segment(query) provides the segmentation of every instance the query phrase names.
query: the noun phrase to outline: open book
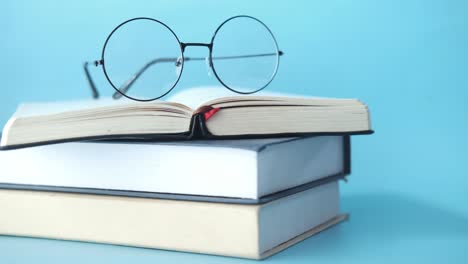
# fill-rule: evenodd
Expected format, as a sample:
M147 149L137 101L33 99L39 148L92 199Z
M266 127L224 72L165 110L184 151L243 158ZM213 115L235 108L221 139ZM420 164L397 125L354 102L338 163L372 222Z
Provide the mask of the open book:
M20 106L4 127L1 142L1 148L12 148L51 143L93 139L119 139L162 140L204 138L235 138L284 136L314 134L359 134L372 133L367 105L354 99L310 98L265 95L255 96L237 96L233 95L218 97L219 92L213 92L227 89L200 88L179 93L165 101L145 102L136 102L128 100L108 100L24 104Z

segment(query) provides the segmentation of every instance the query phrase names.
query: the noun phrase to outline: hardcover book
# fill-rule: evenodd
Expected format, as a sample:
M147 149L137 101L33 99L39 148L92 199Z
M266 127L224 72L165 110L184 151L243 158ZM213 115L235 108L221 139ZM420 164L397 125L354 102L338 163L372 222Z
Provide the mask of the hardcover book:
M345 177L350 171L350 136L314 136L307 137L224 140L200 140L165 142L126 142L96 141L63 143L0 151L0 188L98 194L189 200L255 204L264 203L283 196Z
M0 206L2 213L0 220L0 234L7 235L82 241L181 251L257 259L266 258L304 239L344 220L348 216L340 214L338 184L336 181L259 205L215 203L128 197L34 191L10 190L0 190Z

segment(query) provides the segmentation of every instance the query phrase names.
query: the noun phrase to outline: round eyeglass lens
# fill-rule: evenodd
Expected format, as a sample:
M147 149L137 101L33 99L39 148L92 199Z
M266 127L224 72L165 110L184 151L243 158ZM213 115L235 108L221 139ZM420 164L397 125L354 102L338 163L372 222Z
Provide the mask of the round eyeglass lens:
M228 20L220 26L213 37L212 58L212 62L215 73L220 82L230 89L240 93L253 93L264 88L271 82L275 75L279 64L279 50L275 39L270 30L261 22L254 18L246 16L239 16Z
M140 18L127 21L118 26L111 34L106 41L103 52L104 68L105 74L110 83L119 92L113 97L117 98L123 95L135 100L146 101L157 99L165 95L175 86L179 79L183 67L182 52L179 41L174 33L166 26L160 22L149 18Z

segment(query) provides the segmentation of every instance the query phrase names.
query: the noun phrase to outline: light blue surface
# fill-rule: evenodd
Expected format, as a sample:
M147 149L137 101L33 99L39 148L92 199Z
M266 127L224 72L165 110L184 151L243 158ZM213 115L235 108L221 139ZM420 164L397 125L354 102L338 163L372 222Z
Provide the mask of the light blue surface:
M138 16L150 16L166 22L183 40L207 42L220 22L233 15L250 14L263 20L276 35L280 48L285 51L277 77L268 89L319 96L360 98L370 106L375 135L353 138L353 173L348 184L342 184L342 209L351 213L351 221L318 235L267 260L276 263L420 263L466 263L468 259L468 176L466 170L468 142L467 102L468 98L468 2L464 0L416 0L372 1L331 0L327 1L222 1L125 1L3 1L0 10L0 74L2 82L0 102L0 123L4 124L19 102L27 101L87 98L90 94L81 67L82 61L99 58L102 44L110 30L121 21ZM127 263L131 262L154 263L237 263L245 260L182 253L82 243L22 238L0 237L0 263ZM187 64L177 90L196 85L217 84L216 79L207 75L204 62ZM112 92L99 69L94 74L101 89ZM207 50L194 48L186 52L192 55L204 55Z

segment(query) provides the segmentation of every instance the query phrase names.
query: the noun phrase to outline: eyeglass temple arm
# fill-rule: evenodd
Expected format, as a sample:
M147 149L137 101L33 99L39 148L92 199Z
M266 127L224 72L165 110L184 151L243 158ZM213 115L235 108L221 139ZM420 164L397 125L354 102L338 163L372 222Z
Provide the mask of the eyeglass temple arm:
M178 58L157 58L147 63L135 74L123 85L118 89L120 92L115 91L112 97L115 99L118 99L122 97L131 87L136 80L150 67L158 63L169 62L175 62L177 66L180 62L181 63Z
M115 99L119 99L130 89L133 84L139 77L145 71L151 66L161 62L176 62L176 66L180 65L181 61L178 60L181 58L158 58L160 59L155 59L151 61L146 64L123 85L119 90L121 92L114 92L113 97ZM244 55L232 56L212 57L212 60L225 59L230 59L247 58L256 57L273 56L278 53L265 53L263 54L258 54ZM183 61L205 60L205 57L185 57ZM278 54L280 56L284 55L284 51L279 51Z
M99 97L99 93L94 82L92 78L89 70L89 66L90 62L86 62L83 64L83 68L87 79L92 92L92 95L94 99L98 99ZM96 66L97 66L102 63L99 62L101 61L96 61L92 63Z

